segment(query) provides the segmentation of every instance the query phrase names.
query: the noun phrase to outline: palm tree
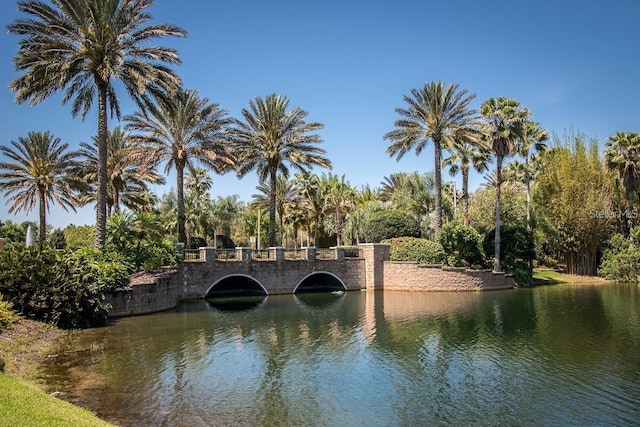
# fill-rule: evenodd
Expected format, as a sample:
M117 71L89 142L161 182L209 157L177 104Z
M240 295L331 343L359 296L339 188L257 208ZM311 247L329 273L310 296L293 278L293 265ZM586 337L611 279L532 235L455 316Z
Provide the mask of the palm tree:
M343 223L346 215L351 209L355 205L356 191L346 180L345 175L339 177L330 173L327 178L326 182L325 197L325 210L333 212L334 216L335 229L337 242L337 246L343 245Z
M470 168L473 168L476 172L481 173L485 172L488 168L490 160L490 153L485 145L481 143L473 143L464 140L456 142L451 150L451 155L443 160L443 166L449 168L449 172L451 176L456 176L459 171L462 175L462 191L463 221L464 225L469 225L469 195L468 184Z
M458 90L458 84L447 85L442 82L430 82L420 89L412 89L411 96L404 96L404 100L408 105L407 109L397 108L396 112L402 117L394 123L396 129L384 135L384 139L391 141L391 145L387 148L387 154L400 160L406 153L413 148L418 156L430 141L433 141L435 157L435 233L438 238L442 222L442 181L441 177L442 149L452 148L456 140L474 139L477 134L477 111L468 108L475 95L467 95L467 90Z
M200 98L196 90L180 90L174 97L149 108L148 114L141 111L125 117L127 129L138 133L132 134L131 137L137 145L136 158L146 159L149 167L157 167L160 163L165 162L165 174L175 167L177 178L177 236L179 242L186 242L185 226L186 216L185 212L184 179L185 169L192 172L197 165L202 165L211 169L218 173L224 173L233 168L234 158L229 149L227 130L231 121L226 110L220 108L218 104L212 103L206 98Z
M256 96L255 101L249 101L249 109L243 109L242 114L244 121L236 120L232 131L235 149L238 159L238 176L243 176L255 169L261 182L266 182L269 190L269 221L268 244L273 247L276 243L276 234L275 230L276 220L277 178L279 173L287 179L289 175L289 166L299 171L304 171L314 166L331 169L331 162L323 155L327 152L317 145L323 142L319 135L312 133L325 127L319 122L306 123L307 112L297 107L288 110L289 98L275 94L269 94L264 99Z
M496 208L495 241L494 248L495 252L494 271L498 272L502 271L500 252L500 220L502 173L502 164L505 157L515 154L517 141L522 140L530 114L529 110L522 108L519 102L505 97L490 98L481 104L481 113L486 121L486 135L491 144L492 151L496 158Z
M167 24L146 25L152 19L147 9L153 5L153 0L52 0L53 6L37 0L18 1L17 9L29 17L18 19L8 26L8 32L22 36L14 62L16 70L24 73L11 82L10 87L16 94L16 101L20 103L27 101L33 106L59 91L64 91L63 104L73 99L71 111L73 118L80 113L83 120L89 112L97 93L98 107L98 151L99 165L96 216L96 246L103 247L106 235L107 175L107 137L108 133L107 112L120 118L120 107L113 81L118 80L123 84L129 96L143 109L151 103L151 98L175 91L180 82L178 76L164 64L180 64L177 51L173 48L152 46L148 43L155 38L170 36L184 37L187 33L179 27Z
M524 165L526 190L527 194L527 227L530 232L532 228L531 203L531 184L533 172L531 163L535 158L535 154L530 152L533 148L537 152L545 151L547 147L545 143L549 138L547 131L539 126L540 123L528 121L525 125L525 129L523 136L517 149L519 155L523 157L525 162Z
M433 200L433 194L434 185L432 173L422 174L415 172L411 173L403 172L391 174L389 177L384 177L380 191L380 199L383 201L389 201L398 209L406 210L413 214L416 220L420 222L422 218L428 214Z
M607 167L618 172L619 178L625 190L629 207L629 213L627 216L629 220L629 224L633 225L635 216L634 209L634 195L640 191L640 133L634 132L618 132L608 138L604 151Z
M324 195L323 190L325 187L320 177L316 174L312 174L307 171L296 173L295 177L296 185L303 199L303 202L306 207L308 212L307 219L307 246L311 245L310 239L312 222L314 227L313 236L313 245L315 248L318 237L320 225L322 221L324 210Z
M107 217L111 216L112 212L120 213L120 202L130 209L137 210L149 202L147 198L148 190L147 184L165 184L164 177L160 176L155 169L151 168L131 155L134 149L129 134L117 126L108 134L107 143L107 150L108 154L107 165ZM83 174L87 183L97 183L98 167L99 162L97 148L98 142L96 137L93 137L94 144L81 143L80 156L84 158L84 169ZM85 204L96 199L97 191L89 186L90 190L81 197L81 203Z
M52 203L57 203L65 209L70 208L75 212L75 207L77 200L73 190L75 177L73 171L79 167L77 160L78 153L66 151L70 145L61 142L60 138L56 138L48 132L29 132L27 137L21 137L16 141L11 141L12 147L0 146L0 152L12 161L0 162L0 188L7 196L11 195L6 202L11 204L8 212L12 213L24 210L28 213L39 203L39 240L43 243L46 239L46 215Z

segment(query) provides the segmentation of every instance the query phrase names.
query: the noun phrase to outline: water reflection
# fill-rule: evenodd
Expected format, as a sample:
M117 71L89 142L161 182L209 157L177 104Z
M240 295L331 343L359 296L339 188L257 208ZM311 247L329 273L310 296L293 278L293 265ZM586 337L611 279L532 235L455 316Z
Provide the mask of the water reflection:
M267 298L264 294L260 296L228 297L224 298L209 298L205 300L210 308L221 311L239 311L250 310L258 308L264 304Z
M79 332L66 349L47 366L46 379L51 389L65 391L67 399L88 407L120 425L382 425L638 425L640 390L640 302L638 287L557 286L544 288L478 293L347 292L343 295L315 294L272 296L249 309L229 310L201 301L185 303L173 312L122 319L107 328Z

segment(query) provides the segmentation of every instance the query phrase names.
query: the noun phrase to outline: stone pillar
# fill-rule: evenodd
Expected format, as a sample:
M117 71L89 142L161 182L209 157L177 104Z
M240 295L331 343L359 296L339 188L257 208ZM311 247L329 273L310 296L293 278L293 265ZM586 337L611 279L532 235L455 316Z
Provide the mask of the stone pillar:
M245 262L250 262L252 259L252 249L249 247L236 247L236 258L238 261Z
M343 261L344 261L345 257L345 249L342 247L331 247L330 249L332 253L332 258L336 260Z
M284 261L285 257L285 248L283 247L270 247L269 250L269 259L272 260L276 260L274 261L280 262Z
M384 262L390 260L390 245L386 244L360 244L359 246L365 259L365 286L367 290L380 290L384 288Z
M217 252L215 247L200 247L199 250L199 257L201 261L205 261L208 263L212 263L216 261L217 257Z
M305 257L306 260L311 262L315 262L316 260L316 248L314 247L304 247L303 250Z

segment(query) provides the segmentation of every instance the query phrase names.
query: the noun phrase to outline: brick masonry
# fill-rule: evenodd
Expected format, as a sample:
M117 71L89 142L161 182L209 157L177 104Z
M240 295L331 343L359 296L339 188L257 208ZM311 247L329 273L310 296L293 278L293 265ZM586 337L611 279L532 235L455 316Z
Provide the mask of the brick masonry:
M110 312L111 317L151 313L170 309L176 306L180 299L204 297L211 287L228 276L246 276L256 281L271 294L291 294L305 278L315 274L330 274L341 280L347 290L453 291L465 291L507 289L514 287L513 279L508 275L485 270L471 270L428 265L420 265L414 262L389 262L389 245L379 244L360 244L360 258L346 258L341 248L334 250L334 259L316 259L315 250L307 251L307 259L285 260L283 248L273 248L275 253L271 260L253 260L249 248L237 248L237 260L217 260L213 248L201 248L201 261L184 262L179 269L166 270L157 275L146 275L142 280L134 280L125 288L116 291L107 298L114 308Z

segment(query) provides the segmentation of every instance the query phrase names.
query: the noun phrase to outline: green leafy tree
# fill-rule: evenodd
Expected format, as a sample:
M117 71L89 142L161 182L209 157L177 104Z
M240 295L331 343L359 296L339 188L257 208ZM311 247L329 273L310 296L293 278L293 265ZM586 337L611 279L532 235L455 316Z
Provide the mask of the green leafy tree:
M466 90L460 90L457 84L447 85L442 82L432 82L426 84L422 89L411 89L411 96L404 96L404 101L408 104L408 108L397 108L396 112L402 117L395 122L395 129L384 135L384 139L391 142L387 149L387 154L400 160L408 151L414 149L418 156L431 140L434 146L435 162L434 168L435 190L435 229L436 239L439 234L442 223L442 181L441 176L442 150L452 148L457 140L472 140L478 137L478 129L477 112L469 108L470 103L476 95L468 95Z
M545 151L540 157L541 170L534 184L533 198L539 225L544 232L549 254L566 264L567 272L572 274L595 275L597 271L598 256L604 244L613 233L616 217L613 207L614 192L611 180L599 153L597 140L586 141L583 135L569 137L565 142L558 141L556 146Z
M10 142L12 147L0 146L0 152L10 160L0 162L0 188L8 197L6 202L10 204L9 213L24 211L28 213L37 205L39 206L39 240L43 243L46 239L46 216L51 204L56 203L66 210L70 207L74 212L77 201L76 195L73 190L74 176L71 172L78 167L77 152L68 151L69 145L47 132L29 132L28 137L21 137L16 141Z
M18 1L17 9L28 17L16 20L8 26L8 32L22 37L14 61L15 68L20 74L10 85L19 103L29 101L33 106L59 91L64 91L63 104L73 99L71 112L74 117L80 114L83 120L90 110L97 95L98 113L98 189L96 213L96 246L104 246L106 237L108 111L120 119L120 106L113 81L117 80L123 84L128 95L143 109L151 103L152 98L175 92L180 82L178 76L165 65L180 63L176 49L149 45L153 39L169 36L182 37L186 35L184 30L174 25L164 24L148 24L151 19L148 9L153 5L153 0L51 0L52 5L36 0Z
M519 102L505 97L490 98L481 104L481 113L485 120L485 133L490 142L491 149L496 158L496 179L495 236L495 253L494 268L497 272L501 271L500 234L500 212L502 177L502 166L504 158L515 154L517 141L522 140L530 114L529 110L522 108Z
M265 182L269 189L269 217L268 246L276 245L276 225L277 181L278 173L288 179L290 167L302 172L316 166L331 169L331 162L324 156L326 151L318 145L323 142L318 134L313 133L325 127L319 122L306 122L307 112L297 107L289 109L289 98L271 93L264 98L258 97L249 102L249 108L241 110L242 120L236 120L232 131L234 146L238 161L238 175L241 177L256 169L260 182Z
M482 250L482 237L475 228L460 223L456 220L444 225L441 231L441 237L440 242L447 256L447 264L454 266L476 267L480 267L484 265L484 254Z
M385 243L390 245L390 261L414 261L420 264L441 264L445 262L446 256L442 246L439 242L413 237L400 237L384 240L380 243Z
M228 126L231 122L226 110L220 108L218 104L212 103L206 98L200 98L196 90L180 90L175 96L150 108L148 113L141 111L125 117L126 128L134 132L131 137L136 144L136 158L146 159L151 168L165 162L165 173L169 172L173 167L176 171L177 178L177 237L179 242L186 242L185 181L185 171L193 171L198 164L211 169L218 173L224 173L234 168L235 160L228 143Z
M376 213L371 216L363 227L363 234L367 242L377 243L387 239L399 237L420 237L420 225L409 212L396 210L384 210Z

